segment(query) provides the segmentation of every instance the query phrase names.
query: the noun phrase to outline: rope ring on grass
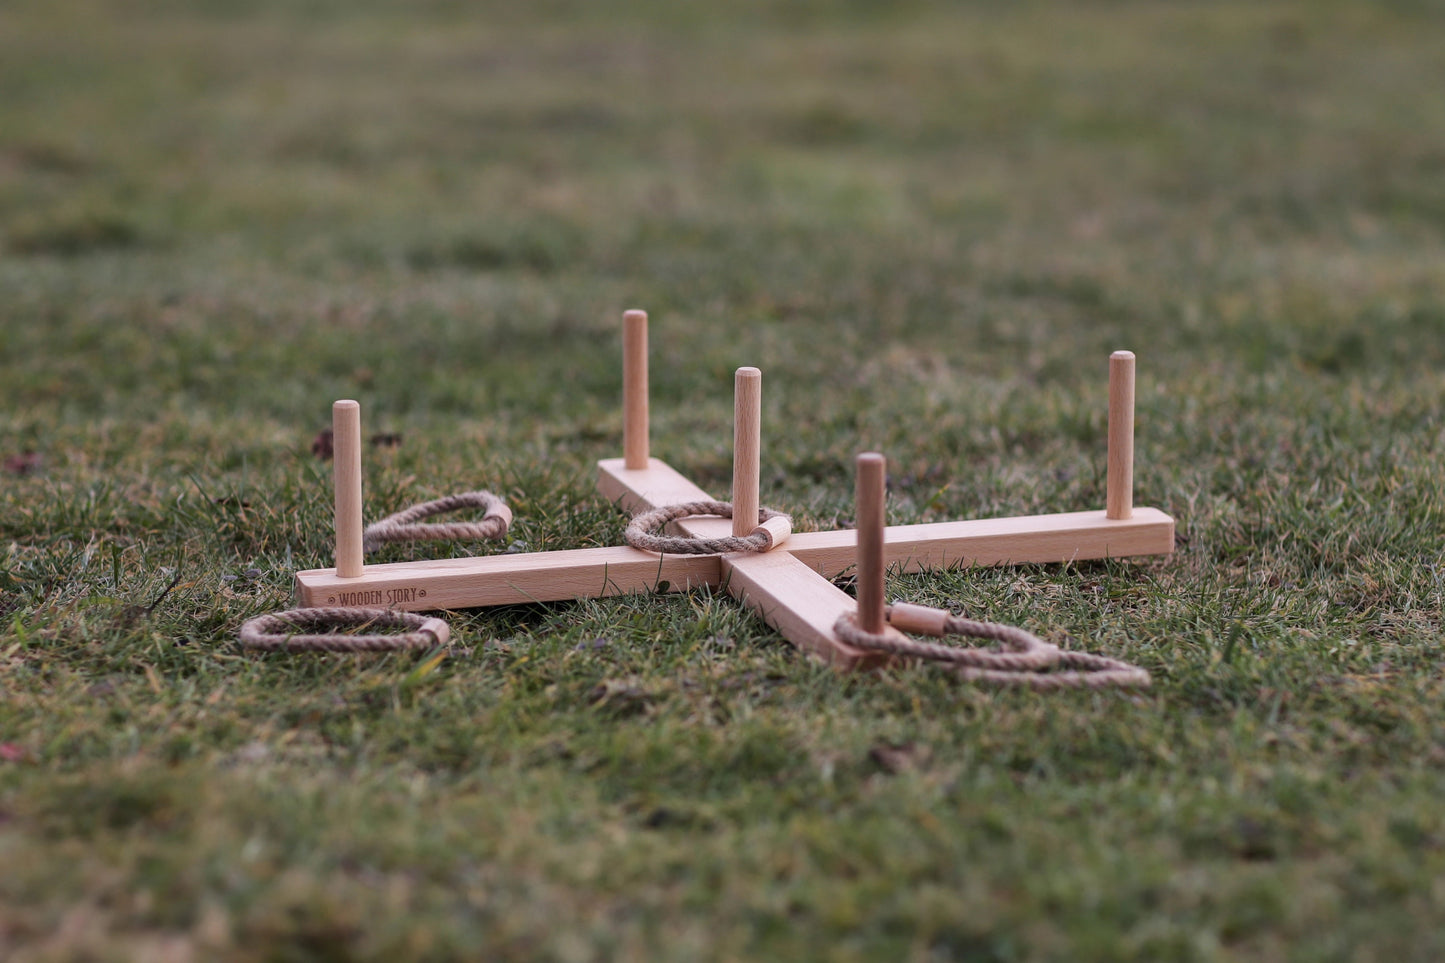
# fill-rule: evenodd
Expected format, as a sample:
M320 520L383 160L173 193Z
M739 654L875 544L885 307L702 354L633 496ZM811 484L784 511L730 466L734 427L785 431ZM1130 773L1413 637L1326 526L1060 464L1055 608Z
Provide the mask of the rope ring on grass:
M1148 672L1119 660L1088 653L1065 651L1017 627L962 618L940 611L939 634L964 636L1000 642L1011 651L959 647L915 640L887 623L881 633L865 632L851 613L838 618L833 630L840 640L863 650L878 651L946 664L963 680L1001 686L1017 686L1044 692L1068 688L1102 689L1108 687L1144 688L1152 684Z
M240 642L247 648L270 651L312 651L367 652L402 650L427 650L449 643L449 626L444 620L396 610L371 608L318 607L294 609L255 617L244 623L240 631ZM353 627L362 628L402 628L411 630L400 634L356 634L314 633L318 629Z
M500 497L488 491L479 490L455 494L406 508L366 527L363 532L363 551L371 552L387 542L425 540L487 540L504 538L512 521L512 512ZM420 523L423 519L462 508L477 508L484 512L481 522Z
M624 538L630 546L647 551L668 554L720 554L736 552L767 552L775 543L774 534L760 527L748 535L709 539L658 534L666 524L684 518L695 516L733 517L733 505L729 502L698 501L661 507L635 515L624 532ZM760 508L758 525L775 518L789 519L786 514L767 508Z

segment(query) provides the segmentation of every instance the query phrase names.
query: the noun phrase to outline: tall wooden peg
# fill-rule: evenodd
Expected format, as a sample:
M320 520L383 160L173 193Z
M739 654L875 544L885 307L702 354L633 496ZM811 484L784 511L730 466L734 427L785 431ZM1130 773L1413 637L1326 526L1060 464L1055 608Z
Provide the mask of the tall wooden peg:
M1134 445L1135 371L1135 354L1126 350L1113 352L1110 358L1107 475L1106 514L1109 519L1118 520L1130 519L1133 514L1133 467Z
M355 400L338 400L333 405L333 438L335 501L336 575L342 578L358 578L364 575L360 405Z
M746 537L758 526L760 502L761 371L754 367L741 367L735 373L735 415L732 534L736 537Z
M624 313L623 399L624 417L624 464L628 470L645 470L649 462L649 384L648 357L648 315L643 310L629 310Z
M885 612L885 563L884 550L886 507L885 503L886 461L883 455L872 452L859 454L856 459L857 583L857 622L862 631L877 634L883 632Z

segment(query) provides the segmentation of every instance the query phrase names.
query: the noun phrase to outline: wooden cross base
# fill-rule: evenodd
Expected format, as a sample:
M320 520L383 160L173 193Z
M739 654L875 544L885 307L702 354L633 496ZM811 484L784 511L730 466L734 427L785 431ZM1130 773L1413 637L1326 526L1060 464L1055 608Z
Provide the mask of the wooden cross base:
M888 656L858 650L837 639L831 628L839 616L855 610L855 599L829 581L854 567L858 532L849 530L795 534L771 552L697 556L653 554L628 547L604 548L367 565L360 577L340 578L334 569L303 571L296 574L296 596L301 606L379 606L424 611L603 597L639 592L683 591L704 586L722 587L756 612L791 643L841 669L867 668L888 661ZM1157 509L1136 507L1129 519L1110 520L1103 510L995 519L892 526L884 529L885 564L894 571L915 572L984 565L1041 563L1168 554L1174 547L1174 519ZM713 498L665 463L651 458L646 469L628 470L621 458L598 462L598 492L629 512ZM731 535L731 520L711 517L681 520L675 527L684 535L713 538Z
M371 565L363 565L359 408L353 400L333 405L336 495L337 567L297 573L296 600L304 607L384 607L408 610L440 610L721 587L758 613L794 645L840 668L853 669L888 663L890 655L859 650L837 638L832 628L841 615L857 613L881 626L885 569L911 572L1015 563L1053 563L1171 553L1174 545L1174 520L1160 510L1132 506L1134 355L1123 350L1110 356L1107 510L884 528L883 457L872 453L860 457L859 530L796 533L767 552L702 555L663 555L622 547ZM628 311L624 317L624 458L598 462L600 494L631 513L714 498L648 452L647 319L643 311ZM758 518L761 372L747 366L736 371L733 498L734 518L698 517L679 519L670 527L686 536L708 539L747 535ZM868 587L856 601L830 580L858 566ZM864 474L871 494L864 498Z

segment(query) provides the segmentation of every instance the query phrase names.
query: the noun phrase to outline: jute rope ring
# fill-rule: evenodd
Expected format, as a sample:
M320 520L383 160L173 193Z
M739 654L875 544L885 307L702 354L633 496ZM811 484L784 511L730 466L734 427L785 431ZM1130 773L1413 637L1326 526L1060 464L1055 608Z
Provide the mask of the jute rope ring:
M259 616L241 625L240 641L244 648L269 651L329 651L342 652L423 651L449 643L450 629L445 620L392 609L356 607L317 607L296 609ZM364 528L362 549L368 553L391 541L497 539L506 535L512 520L512 512L500 497L485 490L460 493L412 506ZM481 522L421 523L424 518L463 508L480 508L484 513ZM315 630L352 627L410 630L402 633L340 634Z
M244 647L268 651L309 651L368 652L402 650L426 650L448 644L450 627L444 620L396 610L371 608L316 607L295 609L255 617L244 623L240 631L240 641ZM363 628L404 628L410 630L400 634L345 634L317 633L311 630L348 626Z
M736 552L766 552L782 541L790 530L790 525L764 526L775 519L791 521L786 514L767 508L760 508L758 526L750 535L708 539L658 534L670 522L693 516L733 517L733 505L727 502L697 501L660 507L634 517L624 532L624 539L632 547L647 551L668 554L720 554Z
M500 497L488 491L479 490L451 495L404 509L366 527L363 532L363 551L371 552L388 542L426 540L490 540L505 537L512 520L512 512ZM421 523L423 519L463 508L479 508L485 513L481 522Z
M1002 686L1017 686L1043 691L1071 688L1101 689L1108 687L1144 688L1152 683L1147 671L1115 659L1087 653L1062 650L1024 630L1011 626L962 618L943 611L916 606L894 607L907 609L909 629L941 636L956 635L1000 642L1010 650L1002 651L952 646L913 639L887 623L881 633L866 632L858 625L855 614L845 614L835 623L834 630L840 640L861 649L884 652L943 663L964 680ZM922 614L927 626L917 619Z

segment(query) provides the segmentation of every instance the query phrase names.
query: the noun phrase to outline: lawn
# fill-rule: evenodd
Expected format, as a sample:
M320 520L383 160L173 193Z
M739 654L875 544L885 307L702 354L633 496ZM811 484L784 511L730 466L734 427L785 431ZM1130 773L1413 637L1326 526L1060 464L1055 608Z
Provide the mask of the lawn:
M796 2L458 3L10 0L0 10L0 956L12 961L203 960L1437 960L1445 957L1445 683L1439 663L1445 602L1445 6L1416 2ZM849 677L809 659L720 591L448 612L454 643L441 660L414 655L254 654L237 645L242 621L289 605L293 572L331 563L330 465L311 452L336 398L361 400L366 433L399 436L365 451L366 516L480 486L505 495L517 517L507 544L530 551L620 544L625 518L593 492L594 462L621 454L620 320L632 306L652 314L653 452L719 495L729 488L733 368L764 369L763 499L810 531L851 525L853 454L887 453L893 523L1089 509L1103 505L1107 354L1125 347L1139 355L1136 499L1178 519L1172 557L890 576L889 595L1027 627L1062 646L1116 655L1153 673L1149 691L1040 694L977 688L924 666ZM505 550L479 543L387 547L379 561Z

